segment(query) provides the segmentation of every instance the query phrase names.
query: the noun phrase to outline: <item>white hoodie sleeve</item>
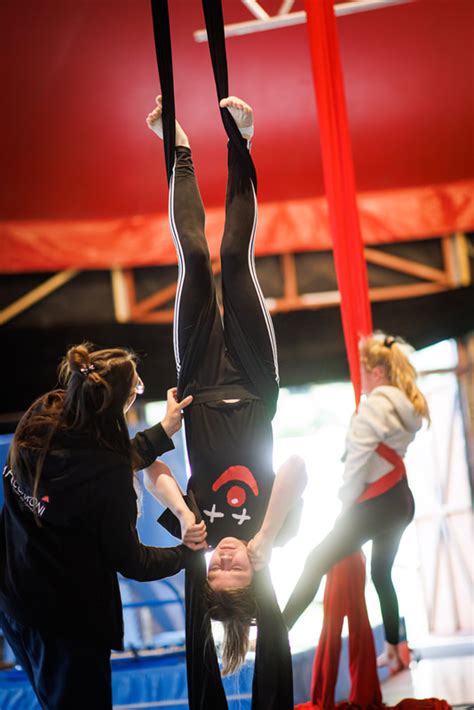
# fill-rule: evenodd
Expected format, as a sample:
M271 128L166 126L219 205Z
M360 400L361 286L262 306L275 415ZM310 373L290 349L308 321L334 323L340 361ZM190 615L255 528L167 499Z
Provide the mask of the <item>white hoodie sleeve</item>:
M388 433L387 420L387 415L392 407L391 402L384 396L375 392L360 405L357 413L353 415L346 440L346 451L344 457L345 467L343 477L344 482L339 492L339 497L342 501L344 509L354 502L365 489L368 463L379 443L385 439Z

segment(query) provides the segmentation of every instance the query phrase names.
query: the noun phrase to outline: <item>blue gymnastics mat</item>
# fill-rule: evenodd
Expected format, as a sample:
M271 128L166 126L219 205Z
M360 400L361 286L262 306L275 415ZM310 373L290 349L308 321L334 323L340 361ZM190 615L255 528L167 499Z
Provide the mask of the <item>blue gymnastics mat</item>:
M183 649L176 651L164 652L144 651L133 657L117 656L112 659L112 674L114 710L152 710L162 708L169 710L188 710L187 697L185 654ZM41 710L38 703L23 671L18 669L0 671L0 710ZM253 667L253 661L250 657L239 673L225 679L224 684L229 703L229 710L250 710ZM314 647L293 655L295 703L306 702L309 698L311 676L314 654ZM348 666L348 648L347 639L343 638L339 675L336 691L336 700L342 700L348 696L350 685ZM378 652L383 646L383 627L376 627L373 631ZM379 675L382 681L389 675L385 668Z

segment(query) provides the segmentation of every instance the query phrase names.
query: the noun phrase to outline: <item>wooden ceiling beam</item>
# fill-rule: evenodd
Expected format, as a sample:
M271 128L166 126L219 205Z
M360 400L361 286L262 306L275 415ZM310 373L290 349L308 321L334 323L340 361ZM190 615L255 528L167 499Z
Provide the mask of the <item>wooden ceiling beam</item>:
M6 307L0 310L0 325L3 325L51 294L80 273L80 270L69 269L57 273Z
M438 293L470 283L469 263L466 238L462 234L442 237L441 241L444 269L436 268L411 259L406 258L368 247L364 249L367 262L421 280L417 283L368 288L371 302L410 299ZM338 290L304 293L299 293L295 253L280 254L280 263L283 287L283 296L279 298L267 298L266 303L272 314L301 310L319 309L338 306L340 302L340 295ZM172 300L176 292L176 284L172 283L138 302L134 296L133 273L127 271L129 282L130 320L139 323L171 323L173 319L173 308L160 308ZM220 270L220 262L213 262L213 274L218 274Z

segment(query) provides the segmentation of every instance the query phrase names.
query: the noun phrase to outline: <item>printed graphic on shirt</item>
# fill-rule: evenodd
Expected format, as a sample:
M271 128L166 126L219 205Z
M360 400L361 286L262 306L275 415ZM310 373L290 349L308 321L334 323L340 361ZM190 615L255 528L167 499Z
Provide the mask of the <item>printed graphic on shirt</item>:
M254 497L258 497L259 493L258 485L253 474L246 466L238 465L234 465L229 467L221 474L217 478L212 485L212 491L216 493L224 486L230 483L245 483ZM226 496L226 500L229 507L234 508L242 508L241 512L236 512L230 513L231 517L234 518L239 526L250 520L251 516L249 515L245 506L248 494L245 488L241 485L232 485L227 491ZM225 512L217 510L216 503L213 504L210 510L204 509L203 512L208 517L211 524L217 519L225 517L226 513L229 515L229 511Z
M39 499L28 494L22 489L16 480L11 469L5 466L3 470L3 478L10 483L12 490L23 504L32 512L36 511L39 517L43 515L46 509L45 503L49 503L50 500L48 494Z

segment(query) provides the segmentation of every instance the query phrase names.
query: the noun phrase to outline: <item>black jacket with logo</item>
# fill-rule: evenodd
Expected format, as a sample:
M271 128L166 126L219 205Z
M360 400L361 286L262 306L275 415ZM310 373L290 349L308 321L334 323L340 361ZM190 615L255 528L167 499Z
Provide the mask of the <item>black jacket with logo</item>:
M155 580L176 574L185 564L185 550L182 545L168 548L158 548L141 545L136 531L137 505L130 462L122 455L106 449L85 434L66 433L56 436L45 461L38 493L35 499L22 482L28 478L10 468L8 461L3 473L4 505L0 518L0 609L20 622L56 636L84 640L118 650L123 647L123 628L122 609L117 573L141 581ZM132 441L145 467L174 445L159 424L137 435ZM34 466L36 453L30 448L21 459L21 466ZM35 510L41 526L35 521Z

